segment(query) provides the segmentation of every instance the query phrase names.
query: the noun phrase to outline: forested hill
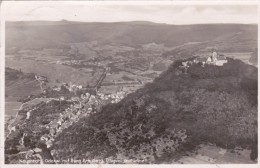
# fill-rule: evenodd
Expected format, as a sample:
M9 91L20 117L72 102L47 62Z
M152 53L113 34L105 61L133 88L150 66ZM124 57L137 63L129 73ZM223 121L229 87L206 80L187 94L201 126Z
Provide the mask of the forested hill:
M55 22L27 21L29 22L6 22L6 44L7 48L15 47L18 49L32 49L55 48L62 48L70 46L71 43L90 42L94 41L100 43L106 44L125 45L137 47L143 44L152 43L163 44L167 46L176 46L191 42L211 42L223 48L222 50L227 49L236 52L241 51L246 52L250 52L257 48L257 25L235 24L212 24L190 25L177 25L161 24L149 22L126 22L104 23L97 23L61 21Z
M70 158L79 159L115 159L119 160L128 159L138 162L153 163L168 163L182 155L186 152L194 149L197 145L205 143L211 143L224 148L232 149L236 147L241 147L245 149L252 149L251 155L251 159L257 159L257 69L238 60L228 59L228 63L223 66L206 65L203 67L198 64L192 64L185 74L180 67L182 61L176 61L163 73L151 83L131 94L118 103L105 106L101 112L94 114L89 117L83 118L78 122L63 131L56 140L53 147L55 151L54 156L55 159L66 159Z

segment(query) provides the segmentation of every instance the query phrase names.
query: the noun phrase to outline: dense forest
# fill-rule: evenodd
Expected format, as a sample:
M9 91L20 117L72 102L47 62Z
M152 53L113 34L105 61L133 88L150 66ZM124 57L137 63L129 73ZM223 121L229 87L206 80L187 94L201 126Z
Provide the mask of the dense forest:
M223 148L230 149L237 147L241 147L252 151L250 156L253 160L257 158L257 79L257 69L253 66L243 63L242 61L229 58L227 63L223 66L205 65L204 67L199 64L192 64L186 72L183 72L180 66L184 60L180 60L175 62L163 73L152 82L147 84L142 88L130 94L118 103L106 105L101 111L90 116L81 119L73 125L65 129L57 138L54 143L54 159L66 159L70 158L79 159L117 159L120 164L123 159L131 159L136 161L131 163L168 163L177 158L183 155L188 151L192 151L197 145L204 143L211 143Z

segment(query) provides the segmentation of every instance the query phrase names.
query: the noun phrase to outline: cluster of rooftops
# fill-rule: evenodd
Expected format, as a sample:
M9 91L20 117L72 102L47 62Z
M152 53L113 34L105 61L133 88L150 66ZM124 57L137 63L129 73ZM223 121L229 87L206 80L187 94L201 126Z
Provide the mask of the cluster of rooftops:
M225 56L223 55L218 55L216 51L213 51L212 55L207 57L198 57L196 58L192 61L188 61L182 62L181 68L185 68L185 69L189 67L189 65L193 64L194 63L198 64L199 62L203 68L205 64L209 64L218 66L222 66L226 63L228 62Z
M208 57L199 57L197 58L192 62L199 63L199 62L202 63L203 67L206 64L212 64L218 66L223 66L223 64L227 63L227 60L225 56L223 55L218 55L216 51L213 51L212 55Z

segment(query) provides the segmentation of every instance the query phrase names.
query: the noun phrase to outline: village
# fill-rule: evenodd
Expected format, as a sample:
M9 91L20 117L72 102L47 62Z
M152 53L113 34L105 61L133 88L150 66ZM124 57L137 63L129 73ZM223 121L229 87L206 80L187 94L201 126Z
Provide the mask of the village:
M81 118L88 116L97 112L101 110L104 105L111 103L117 103L123 99L129 92L124 91L120 91L112 94L105 94L101 92L97 90L94 94L88 92L84 93L79 96L74 96L70 98L65 98L63 95L58 98L44 98L46 105L52 101L63 101L72 102L69 108L65 109L64 113L60 113L59 117L53 120L49 123L45 125L40 126L39 129L41 129L41 127L45 127L50 132L47 134L45 134L40 137L39 142L46 144L47 148L51 148L55 139L63 130L67 128L74 123L75 123ZM24 138L29 135L26 133L22 133L22 136L19 141L20 149L24 149L19 154L25 154L26 159L29 161L31 160L28 158L33 158L37 157L41 160L42 159L40 154L43 150L41 148L37 147L33 149L26 150L24 146ZM65 83L60 87L56 87L52 89L58 92L62 91L61 87L64 87L70 92L72 93L76 90L82 90L84 89L81 85L67 84ZM26 116L25 120L29 120L33 113L38 108L33 108L26 112ZM41 84L47 81L46 77L38 76L34 76ZM10 125L9 136L13 132L15 132L17 126ZM29 104L35 100L40 98L36 98L31 100L23 104ZM45 94L46 90L41 86L42 93ZM51 150L51 154L53 155L55 151Z

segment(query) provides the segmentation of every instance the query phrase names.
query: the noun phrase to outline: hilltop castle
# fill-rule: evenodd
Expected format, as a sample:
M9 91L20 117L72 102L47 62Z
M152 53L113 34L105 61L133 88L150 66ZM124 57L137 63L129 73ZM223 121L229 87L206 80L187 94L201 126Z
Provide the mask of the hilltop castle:
M222 66L226 63L228 62L225 56L223 55L218 55L216 51L217 50L213 50L212 55L208 57L198 57L196 58L192 61L188 61L182 62L181 66L178 66L183 69L184 69L184 73L186 73L188 68L193 64L195 63L196 64L201 64L202 67L204 67L206 63L207 64L218 66Z
M212 55L207 58L206 57L200 58L202 57L197 58L192 62L197 63L202 63L202 67L203 66L206 64L210 64L218 66L223 66L226 62L227 64L227 60L225 56L223 55L218 55L216 51L217 50L213 50Z

